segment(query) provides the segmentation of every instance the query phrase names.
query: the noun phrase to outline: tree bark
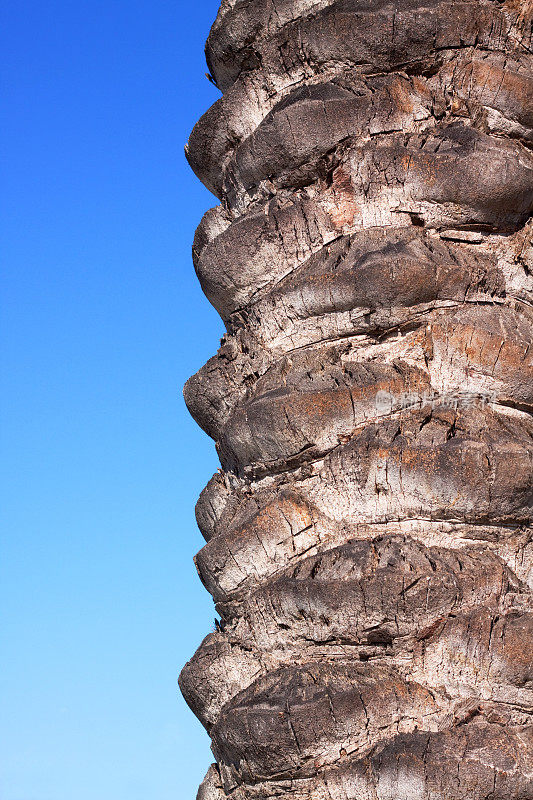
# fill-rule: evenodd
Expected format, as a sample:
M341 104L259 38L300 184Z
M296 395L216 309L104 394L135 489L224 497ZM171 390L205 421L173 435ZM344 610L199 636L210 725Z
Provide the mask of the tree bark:
M224 0L206 45L209 70L223 95L195 126L186 151L193 170L222 202L202 219L192 250L202 288L227 325L219 353L186 383L185 398L195 420L215 439L222 466L198 499L197 520L207 542L195 560L201 579L215 600L220 621L179 676L184 697L210 734L216 759L199 791L200 800L533 800L533 672L532 543L533 385L532 310L533 93L530 3L512 0Z

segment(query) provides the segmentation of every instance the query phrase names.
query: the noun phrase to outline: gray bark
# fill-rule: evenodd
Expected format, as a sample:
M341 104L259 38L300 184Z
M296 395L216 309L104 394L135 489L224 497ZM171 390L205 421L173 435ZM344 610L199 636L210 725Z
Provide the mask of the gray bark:
M193 257L200 284L228 327L219 352L185 386L186 403L201 427L215 439L222 466L197 501L197 521L207 543L195 558L200 578L214 599L221 623L183 669L179 682L186 700L211 735L215 761L199 791L200 800L533 800L533 571L531 525L533 490L533 246L533 87L530 3L513 0L223 0L206 48L209 70L223 95L195 126L186 151L191 167L222 203L205 215L195 236Z

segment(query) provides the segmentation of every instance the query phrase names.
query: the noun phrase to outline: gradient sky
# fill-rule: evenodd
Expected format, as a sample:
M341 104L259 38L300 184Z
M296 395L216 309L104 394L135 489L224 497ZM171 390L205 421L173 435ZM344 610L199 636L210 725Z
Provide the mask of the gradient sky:
M177 672L213 626L215 611L195 572L191 557L203 545L193 517L196 498L218 465L213 444L188 416L180 393L183 384L217 349L223 325L200 291L190 259L192 237L203 212L216 202L188 168L182 150L194 122L219 96L205 76L203 46L219 0L33 0L3 0L0 20L3 93L8 102L0 132L3 164L1 231L2 289L2 447L1 684L0 800L191 800L211 760L207 736L178 693Z

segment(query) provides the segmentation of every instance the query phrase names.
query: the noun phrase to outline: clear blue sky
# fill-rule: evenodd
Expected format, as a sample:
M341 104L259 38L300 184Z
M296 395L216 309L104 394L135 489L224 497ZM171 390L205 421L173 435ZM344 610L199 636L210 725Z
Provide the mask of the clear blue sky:
M208 738L177 692L177 673L213 625L214 607L195 573L192 556L203 545L193 517L197 496L218 465L213 445L188 416L181 395L182 384L216 351L223 326L197 285L190 257L192 237L203 211L216 202L188 169L182 148L196 119L219 95L205 77L203 46L219 0L4 0L0 21L3 95L8 99L0 129L2 160L2 448L1 685L0 800L190 800L211 761Z

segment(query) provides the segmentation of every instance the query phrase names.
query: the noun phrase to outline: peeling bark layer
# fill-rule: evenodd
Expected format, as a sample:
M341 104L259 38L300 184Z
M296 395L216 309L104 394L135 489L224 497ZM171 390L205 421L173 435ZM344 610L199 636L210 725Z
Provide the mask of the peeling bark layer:
M179 676L184 697L211 735L216 760L199 791L199 800L533 800L533 585L531 519L533 492L533 246L533 85L530 4L513 0L224 0L206 45L209 68L223 95L195 126L186 151L191 167L222 202L204 216L195 237L192 255L202 287L228 327L220 351L185 386L186 404L201 427L215 440L222 466L197 501L197 521L207 542L195 560L201 579L215 600L220 621Z

